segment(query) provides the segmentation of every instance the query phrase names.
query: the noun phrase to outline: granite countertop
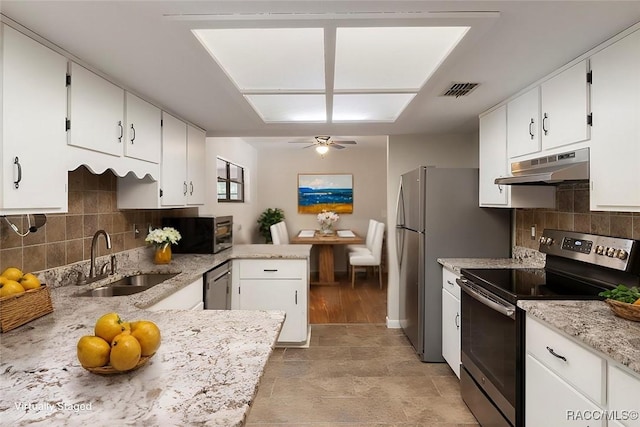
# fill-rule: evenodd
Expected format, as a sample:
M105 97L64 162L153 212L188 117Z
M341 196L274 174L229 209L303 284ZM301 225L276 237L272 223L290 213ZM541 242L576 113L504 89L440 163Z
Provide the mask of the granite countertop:
M88 262L38 273L41 280L50 286L54 312L6 333L0 335L0 367L3 394L0 406L2 422L13 425L90 424L101 418L117 424L241 426L257 390L258 383L284 321L284 311L187 311L171 310L152 312L145 309L194 281L207 271L222 263L234 258L309 258L310 246L240 245L216 255L174 255L171 264L160 266L152 264L150 250L140 249L118 253L118 274L91 284L79 286L72 285L79 269L86 269ZM126 320L152 319L162 332L162 346L146 366L132 372L108 376L95 375L82 368L76 358L76 343L82 335L92 335L95 322L101 315L114 311ZM106 298L73 296L79 293L139 272L180 272L177 276L139 294Z
M640 322L635 322L615 316L606 303L602 301L576 301L520 300L517 304L531 315L547 323L575 339L634 371L640 375Z
M466 268L488 269L511 268L544 268L545 264L545 256L540 252L526 248L517 246L513 248L513 254L512 258L438 258L438 262L445 267L459 274L461 269Z

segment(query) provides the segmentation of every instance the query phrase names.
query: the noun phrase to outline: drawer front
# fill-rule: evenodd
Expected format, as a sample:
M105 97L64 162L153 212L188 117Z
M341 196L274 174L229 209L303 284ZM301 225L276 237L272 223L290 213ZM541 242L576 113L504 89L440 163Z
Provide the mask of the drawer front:
M271 260L263 259L255 260L239 260L240 264L239 273L241 279L305 279L307 274L306 269L306 260L289 260L275 259Z
M457 298L459 299L461 298L460 293L461 292L460 287L456 282L456 281L460 276L444 267L443 267L442 271L443 283L443 289L445 289Z
M564 380L598 404L605 405L604 379L605 371L605 360L535 319L527 315L526 324L526 351Z

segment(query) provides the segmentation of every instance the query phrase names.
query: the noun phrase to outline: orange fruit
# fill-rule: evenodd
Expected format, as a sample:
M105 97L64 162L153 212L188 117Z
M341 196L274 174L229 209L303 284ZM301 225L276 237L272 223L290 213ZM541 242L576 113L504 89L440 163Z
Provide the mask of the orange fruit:
M0 297L3 297L11 295L25 292L25 289L16 281L8 279L5 277L1 277L0 284Z
M11 280L18 281L23 276L23 272L19 269L14 267L9 267L2 272L1 276L6 277L6 278Z
M94 332L96 336L99 336L109 343L111 343L115 336L125 332L129 331L130 327L128 322L123 322L117 313L112 312L104 315L99 318L96 323Z
M111 366L118 371L126 371L134 368L140 359L141 355L141 347L137 339L128 332L117 335L111 343L111 349L109 361Z
M156 324L150 321L144 320L131 322L131 335L137 339L141 346L141 352L142 356L149 356L155 353L159 347L161 342L161 336L160 331Z
M19 282L23 287L26 290L40 288L41 284L40 280L34 274L30 273L25 273L27 274L23 275Z
M109 363L110 345L103 339L99 337L86 335L80 338L77 344L77 357L83 367L87 368L91 368L104 366Z

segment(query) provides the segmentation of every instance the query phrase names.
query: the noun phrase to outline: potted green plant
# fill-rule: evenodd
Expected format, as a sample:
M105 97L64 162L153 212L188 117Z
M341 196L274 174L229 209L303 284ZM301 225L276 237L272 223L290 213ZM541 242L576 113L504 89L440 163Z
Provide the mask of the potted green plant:
M266 243L271 243L272 241L270 229L271 225L275 224L285 219L283 210L279 208L269 208L262 212L257 221L259 225L259 232L261 236L265 238Z

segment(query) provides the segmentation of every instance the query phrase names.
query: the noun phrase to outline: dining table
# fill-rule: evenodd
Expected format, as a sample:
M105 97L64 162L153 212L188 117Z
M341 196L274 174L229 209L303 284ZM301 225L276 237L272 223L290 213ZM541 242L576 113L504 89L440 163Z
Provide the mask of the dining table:
M312 281L311 284L320 285L337 285L340 283L335 280L334 259L334 247L337 245L364 244L364 239L360 236L350 230L340 230L330 233L325 233L319 230L302 230L289 240L291 244L310 244L318 247L318 255L319 259L318 264L318 281Z

